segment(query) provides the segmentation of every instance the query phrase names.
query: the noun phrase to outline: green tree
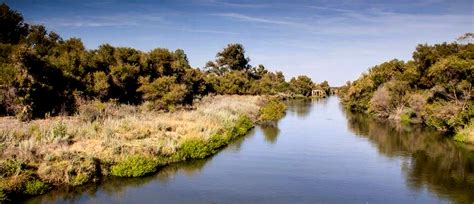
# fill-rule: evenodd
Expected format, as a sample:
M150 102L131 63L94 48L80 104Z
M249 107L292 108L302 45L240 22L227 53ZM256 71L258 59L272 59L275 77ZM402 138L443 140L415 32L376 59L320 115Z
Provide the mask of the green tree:
M290 80L289 85L290 88L293 93L298 94L305 96L310 96L314 85L312 81L309 77L302 75L300 76L294 77Z
M245 56L245 51L244 47L240 44L228 44L223 50L217 53L215 62L210 61L206 64L206 68L211 72L221 74L228 71L239 71L246 70L250 69L250 65L248 64L250 60L249 58Z
M474 60L463 60L455 56L449 56L451 57L444 58L440 60L432 66L430 68L428 71L428 77L435 83L447 90L447 95L449 98L458 102L460 94L465 93L467 94L467 92L462 90L470 87L474 78ZM458 86L461 81L464 81L464 85Z
M326 94L327 95L329 95L331 91L330 85L329 85L328 81L324 80L326 81L320 82L322 83L315 85L318 87L323 90Z
M106 73L102 71L98 71L93 73L93 85L92 90L94 94L95 97L96 95L99 99L104 100L107 98L109 89L109 81Z
M208 77L208 83L211 83L212 89L214 91L217 93L222 94L247 94L250 86L250 81L249 81L247 73L246 73L242 71L230 71L232 72L228 72L221 76L212 75Z
M184 102L188 104L191 104L196 96L197 95L201 96L207 94L207 89L207 85L205 80L204 75L199 69L195 69L189 68L190 69L186 69L184 74L181 79L182 83L186 85L186 89L187 89L185 97Z
M87 50L79 38L62 39L58 34L49 31L42 25L28 25L24 23L22 15L2 3L0 7L0 20L2 27L0 34L0 114L16 114L22 118L43 117L48 114L73 113L77 105L76 101L100 99L102 101L117 100L118 102L135 104L146 103L157 109L168 108L174 105L191 104L195 98L209 93L228 94L275 94L288 91L290 86L285 80L282 72L269 72L262 64L252 68L241 44L229 44L216 55L216 61L206 64L207 72L192 68L184 51L180 49L173 51L159 47L148 52L144 52L128 47L117 47L107 44L100 45L97 49ZM311 92L312 80L299 77L293 81L292 88L305 96Z
M283 74L280 72L272 73L274 72L269 72L265 70L264 74L260 75L258 80L254 80L251 84L251 86L249 92L252 94L258 95L265 94L271 95L286 91L286 87L287 85L284 78Z
M355 81L341 88L342 102L348 107L355 110L368 111L376 116L411 122L422 122L441 131L453 131L468 125L470 120L474 115L472 99L472 89L474 65L474 45L470 43L444 43L432 45L423 44L418 46L413 54L413 59L405 63L398 60L394 60L375 66L365 73ZM465 38L470 38L472 34L466 34Z
M4 43L15 44L19 42L23 38L27 35L28 31L28 25L24 23L24 20L22 15L16 11L12 10L3 2L0 6L0 23L1 27L0 32L0 43Z
M140 102L141 98L137 91L139 85L137 79L141 71L141 53L135 49L129 48L116 48L114 54L116 63L109 67L110 71L110 76L113 83L110 91L111 97L119 99L119 101L127 103L136 103Z
M260 64L257 66L252 68L250 74L251 72L251 77L258 80L259 79L261 79L264 75L268 73L268 71L265 67L264 65Z
M186 85L176 83L176 78L173 76L164 76L151 81L149 77L140 77L140 83L141 85L138 90L142 92L144 99L151 102L151 109L161 109L166 108L171 105L182 104L185 98L186 92Z
M47 114L56 114L64 112L71 112L74 107L74 99L70 90L68 82L59 69L53 67L45 61L35 54L35 50L22 45L14 55L14 62L18 71L15 77L15 82L11 85L17 98L15 102L18 106L16 112L19 117L24 120L34 117L43 117Z

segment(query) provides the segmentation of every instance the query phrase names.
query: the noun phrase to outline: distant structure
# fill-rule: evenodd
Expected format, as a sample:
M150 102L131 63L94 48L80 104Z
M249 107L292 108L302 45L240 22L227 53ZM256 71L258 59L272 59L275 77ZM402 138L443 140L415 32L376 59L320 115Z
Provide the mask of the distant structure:
M311 95L314 97L326 97L326 92L324 90L318 89L313 89Z

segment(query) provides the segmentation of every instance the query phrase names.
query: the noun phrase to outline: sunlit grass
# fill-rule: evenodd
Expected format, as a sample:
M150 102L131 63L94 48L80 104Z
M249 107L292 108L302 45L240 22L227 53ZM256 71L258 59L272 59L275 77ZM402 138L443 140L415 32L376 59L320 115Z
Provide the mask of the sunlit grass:
M0 171L2 175L0 179L0 188L4 191L17 191L23 188L28 181L29 193L42 191L33 191L42 182L55 185L79 185L95 180L101 175L132 176L141 176L155 171L159 165L187 159L202 158L211 155L234 138L245 134L259 118L259 110L265 105L267 100L261 96L213 96L205 97L199 101L191 108L168 112L149 111L145 107L110 104L98 104L92 105L100 107L100 115L88 116L93 109L88 112L80 112L77 116L63 117L56 117L26 122L20 122L13 118L0 118ZM15 173L4 174L5 167L15 170ZM10 168L6 164L17 164Z

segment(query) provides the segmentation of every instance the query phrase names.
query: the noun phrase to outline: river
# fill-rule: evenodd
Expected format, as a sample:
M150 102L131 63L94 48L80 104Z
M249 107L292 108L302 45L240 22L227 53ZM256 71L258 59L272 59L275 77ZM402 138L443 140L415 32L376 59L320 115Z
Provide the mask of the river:
M206 159L176 164L165 167L156 174L148 177L130 179L108 178L99 183L73 188L62 188L25 201L29 203L231 203L398 203L474 203L474 150L468 148L423 127L395 125L374 120L362 114L355 114L342 110L337 97L319 100L289 100L286 116L275 124L256 127L246 136L239 139L214 156Z

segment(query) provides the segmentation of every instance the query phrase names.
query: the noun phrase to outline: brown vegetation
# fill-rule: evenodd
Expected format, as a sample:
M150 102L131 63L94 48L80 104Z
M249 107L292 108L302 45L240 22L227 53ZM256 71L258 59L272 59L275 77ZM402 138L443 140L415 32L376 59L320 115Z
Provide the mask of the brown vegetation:
M172 162L188 159L205 157L211 154L234 138L246 133L260 117L260 109L268 102L263 96L215 96L206 97L199 101L189 110L178 110L174 112L151 111L143 106L135 106L96 102L85 104L81 107L79 114L72 116L55 117L27 122L21 122L11 117L0 118L0 156L0 191L10 193L25 193L28 182L33 182L31 186L45 187L59 185L69 185L74 186L97 180L103 175L130 176L141 176L156 171L156 167ZM47 190L39 189L38 194ZM272 101L272 106L278 102Z

